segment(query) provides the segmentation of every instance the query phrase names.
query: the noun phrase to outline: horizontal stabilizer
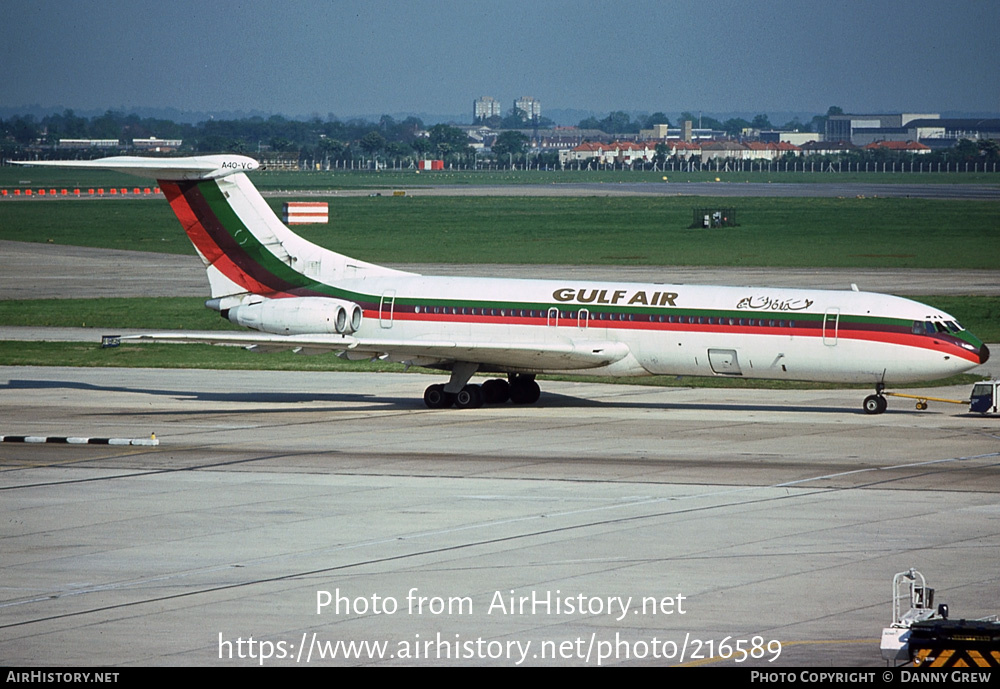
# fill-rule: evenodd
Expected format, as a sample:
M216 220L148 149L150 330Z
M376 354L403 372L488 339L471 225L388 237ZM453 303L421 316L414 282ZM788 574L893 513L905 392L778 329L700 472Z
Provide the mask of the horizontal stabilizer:
M250 172L261 167L257 161L245 156L235 155L209 155L202 156L171 158L155 158L131 156L119 156L87 161L8 161L17 165L86 169L110 170L152 179L173 181L215 179L239 172Z

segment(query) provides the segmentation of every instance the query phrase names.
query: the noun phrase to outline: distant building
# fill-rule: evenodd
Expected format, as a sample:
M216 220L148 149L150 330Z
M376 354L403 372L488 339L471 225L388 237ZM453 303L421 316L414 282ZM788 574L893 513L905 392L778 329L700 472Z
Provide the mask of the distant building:
M939 125L940 115L936 114L898 113L896 114L856 114L832 115L827 118L825 137L825 141L849 141L856 146L862 146L877 141L896 141L919 140L925 138L939 138L944 136L944 129ZM919 120L920 126L915 125Z
M641 129L639 133L640 138L655 140L664 140L668 138L669 129L669 125L665 124L653 124L650 129Z
M539 101L532 97L522 97L514 101L514 108L515 112L521 112L526 121L534 122L541 118L541 107Z
M755 160L762 160L771 161L776 160L786 155L800 156L802 152L798 146L784 141L771 142L757 141L749 141L744 144L748 151L744 159Z
M491 117L501 115L501 106L499 102L493 98L484 96L474 101L474 108L473 123L480 123Z
M747 146L736 141L728 140L726 141L714 141L706 142L701 145L701 161L705 162L717 159L722 160L743 160L752 158L751 151Z
M760 141L767 143L777 143L782 142L791 144L797 147L809 142L818 141L823 137L819 133L791 131L784 131L774 130L772 131L761 131L759 137Z
M607 138L606 134L597 130L582 130L576 127L553 127L555 128L538 130L538 135L536 145L539 150L567 150L572 148L586 140L603 140ZM533 138L534 130L524 132L529 138Z
M917 154L926 154L931 152L931 148L918 142L912 141L878 141L867 145L863 148L868 151L885 150L895 152Z
M696 156L701 156L701 150L700 144L679 139L669 139L663 142L667 147L667 153L668 157L675 157L681 160L687 161Z
M812 141L804 144L799 147L804 155L825 155L829 156L850 154L858 152L859 148L848 141Z
M703 128L693 128L691 120L685 120L679 128L670 127L664 124L655 124L649 129L640 129L639 138L643 140L657 140L664 141L668 139L679 139L690 142L715 139L725 136L725 132Z
M58 142L58 148L63 149L77 149L100 148L116 148L120 146L119 139L64 139L60 138Z
M573 162L605 162L605 160L613 160L614 155L613 148L610 144L599 142L584 142L568 150L560 150L560 163L565 164Z
M133 147L137 150L156 152L170 152L175 151L181 147L183 140L177 139L166 140L155 137L147 138L133 138L132 143Z
M1000 139L1000 119L992 118L941 118L943 119L925 120L920 119L911 121L906 126L920 132L925 128L932 127L943 133L939 136L924 136L910 137L934 149L948 148L956 145L959 140L966 139L975 141L986 139Z
M570 150L560 150L560 163L565 164L581 163L622 164L649 163L653 161L657 145L665 144L667 157L675 157L686 160L701 153L700 147L694 144L675 139L666 141L656 141L652 140L643 142L615 141L610 143L589 141L582 143Z
M943 118L938 114L899 113L895 114L857 114L833 115L828 117L825 135L825 141L849 141L856 146L862 147L872 143L889 142L918 142L935 150L954 146L961 139L979 140L984 139L1000 139L1000 119Z

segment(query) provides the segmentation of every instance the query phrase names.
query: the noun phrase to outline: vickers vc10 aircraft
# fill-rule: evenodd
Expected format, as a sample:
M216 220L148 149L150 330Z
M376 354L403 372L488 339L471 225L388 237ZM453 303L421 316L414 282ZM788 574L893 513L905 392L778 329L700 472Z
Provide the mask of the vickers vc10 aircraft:
M156 179L206 267L211 290L206 306L255 333L152 333L136 338L235 344L264 351L289 349L304 353L333 352L352 360L379 359L451 372L448 382L427 386L423 399L430 408L476 408L487 402L535 403L541 394L535 376L542 373L621 376L682 375L872 384L876 392L863 400L863 411L874 415L886 410L885 385L937 379L959 373L987 361L989 349L949 315L931 306L895 296L849 291L564 280L434 277L399 271L351 258L306 241L282 223L247 177L259 162L237 154L179 158L112 157L93 161L32 162L41 165L110 169ZM480 385L469 382L476 373L499 374Z

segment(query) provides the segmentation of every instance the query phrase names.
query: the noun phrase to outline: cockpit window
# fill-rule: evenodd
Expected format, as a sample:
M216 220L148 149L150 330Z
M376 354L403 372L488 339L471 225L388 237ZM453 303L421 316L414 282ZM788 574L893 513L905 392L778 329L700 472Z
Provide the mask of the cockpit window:
M965 329L960 324L955 321L948 321L944 322L927 320L928 321L914 321L912 326L911 333L918 335L934 335L938 333L949 333L956 334Z

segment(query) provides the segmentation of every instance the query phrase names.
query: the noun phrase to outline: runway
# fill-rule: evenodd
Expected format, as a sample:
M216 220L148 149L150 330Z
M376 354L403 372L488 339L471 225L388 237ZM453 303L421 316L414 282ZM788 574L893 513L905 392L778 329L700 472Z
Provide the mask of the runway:
M995 420L940 403L921 413L893 398L888 413L873 417L860 412L861 391L773 391L708 390L546 382L538 406L437 411L425 409L419 396L429 377L399 374L228 372L6 367L0 370L0 415L5 433L159 438L157 448L0 444L0 492L4 497L0 656L7 665L479 665L645 665L733 664L736 641L755 652L741 666L882 666L877 639L889 619L892 575L915 566L957 617L973 618L998 612L1000 532L1000 431ZM948 398L968 391L944 388L933 393Z

